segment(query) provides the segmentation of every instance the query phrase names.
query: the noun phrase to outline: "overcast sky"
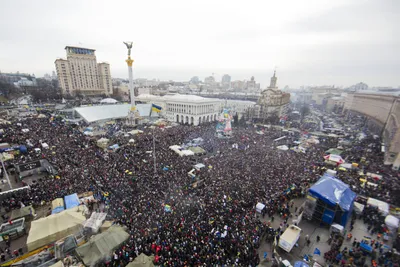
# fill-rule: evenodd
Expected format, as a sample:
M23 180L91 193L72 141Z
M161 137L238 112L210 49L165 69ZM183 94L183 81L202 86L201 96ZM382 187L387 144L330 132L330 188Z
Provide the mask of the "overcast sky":
M218 81L224 73L230 74L233 80L248 79L252 76L265 87L276 66L278 77L278 86L325 85L347 86L362 81L371 86L400 86L400 0L263 0L259 1L213 0L193 1L189 0L101 1L70 0L66 1L42 0L14 0L0 2L0 72L28 72L40 76L55 70L54 59L65 56L65 45L76 45L96 49L97 60L111 63L111 76L124 78L128 76L125 61L127 50L122 41L133 41L134 77L166 79L185 81L196 75L203 79L213 73Z

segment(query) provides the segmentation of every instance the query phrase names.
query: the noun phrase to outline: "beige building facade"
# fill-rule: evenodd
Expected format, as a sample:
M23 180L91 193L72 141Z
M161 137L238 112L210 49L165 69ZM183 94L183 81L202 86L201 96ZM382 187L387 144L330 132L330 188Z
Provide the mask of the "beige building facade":
M400 165L400 98L396 96L379 94L356 93L346 95L346 100L344 106L344 112L355 112L367 116L372 123L379 132L376 133L382 134L385 156L385 164L393 164L393 169L399 169Z
M280 118L286 116L288 109L290 101L290 93L286 93L278 90L276 72L274 74L271 78L270 85L266 90L262 91L260 96L258 99L257 104L252 111L252 117L256 119L264 119L275 115Z
M75 95L79 94L86 95L111 95L113 92L110 69L110 65L107 63L98 63L95 54L95 50L86 48L68 46L65 47L67 58L65 59L57 59L55 62L56 69L59 82L63 94L68 95Z

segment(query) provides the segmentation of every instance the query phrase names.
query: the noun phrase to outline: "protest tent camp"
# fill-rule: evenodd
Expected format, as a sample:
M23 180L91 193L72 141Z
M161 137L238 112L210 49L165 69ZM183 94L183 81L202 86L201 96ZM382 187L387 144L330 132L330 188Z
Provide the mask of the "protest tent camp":
M64 197L64 201L66 209L70 209L80 205L80 202L77 194L76 193Z
M153 256L148 256L143 253L142 253L137 257L136 257L134 261L129 263L126 267L154 267L155 265L153 263L155 257Z
M67 236L79 232L82 228L82 224L86 219L78 207L76 207L71 209L60 212L41 219L32 221L31 227L27 241L27 245L28 251L31 251L48 244L54 242Z
M111 255L115 249L128 239L130 235L120 226L112 226L106 231L100 234L94 236L85 244L77 248L76 252L82 260L85 266L95 266L100 262L106 257Z
M333 223L337 223L343 226L345 226L352 212L356 195L347 184L344 183L340 180L325 174L310 188L306 203L306 213L308 218L313 217L311 218L330 225Z

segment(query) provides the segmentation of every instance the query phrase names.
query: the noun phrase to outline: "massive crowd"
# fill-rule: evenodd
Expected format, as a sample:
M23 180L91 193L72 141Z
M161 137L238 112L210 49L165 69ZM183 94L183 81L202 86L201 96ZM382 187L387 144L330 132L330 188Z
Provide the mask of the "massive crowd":
M156 170L154 174L152 149L153 145L153 131L145 128L143 134L133 136L135 143L129 145L129 137L110 131L112 143L119 143L120 149L114 152L107 152L95 145L97 139L83 134L78 126L47 118L16 121L4 127L3 141L12 144L26 144L28 139L33 146L26 155L22 155L7 163L22 163L45 158L58 169L59 180L50 176L42 178L31 185L31 190L20 194L16 193L2 200L1 205L8 210L19 207L20 203L38 205L69 194L90 191L107 206L109 216L118 223L128 227L130 238L113 256L113 262L126 263L141 253L157 255L155 261L166 266L223 266L256 266L259 261L257 249L267 226L257 218L254 207L259 201L266 204L265 213L282 215L287 210L288 198L281 194L291 186L298 188L299 194L318 179L323 161L324 149L334 144L334 140L329 138L321 139L321 146L310 146L306 154L276 150L273 139L283 135L282 130L265 129L265 134L259 135L254 128L238 128L231 139L220 139L215 136L215 127L211 125L195 127L181 125L170 128L155 128L154 133L155 138ZM184 143L198 137L204 138L203 148L208 152L205 156L180 157L168 148L172 145ZM200 170L198 177L202 182L193 188L193 178L187 174L196 163L204 163L206 167ZM45 141L50 147L38 153L33 151L33 147L39 147ZM285 139L288 144L300 137L296 134ZM122 125L118 125L118 130L129 131ZM171 211L165 211L165 205L170 205ZM30 129L25 134L21 128Z

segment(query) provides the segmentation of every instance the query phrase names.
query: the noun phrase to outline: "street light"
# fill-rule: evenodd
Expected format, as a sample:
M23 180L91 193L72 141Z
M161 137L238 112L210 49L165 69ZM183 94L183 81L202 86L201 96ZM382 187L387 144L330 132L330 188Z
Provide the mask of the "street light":
M5 168L5 166L3 160L3 155L0 155L0 159L3 169L4 172L8 183L10 188L11 190L12 188L12 186L7 172Z

